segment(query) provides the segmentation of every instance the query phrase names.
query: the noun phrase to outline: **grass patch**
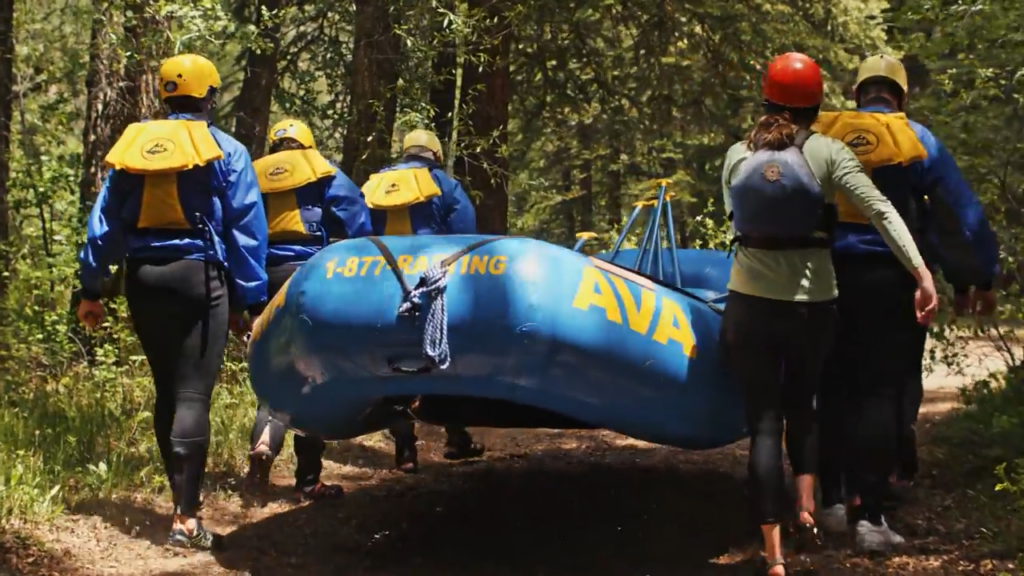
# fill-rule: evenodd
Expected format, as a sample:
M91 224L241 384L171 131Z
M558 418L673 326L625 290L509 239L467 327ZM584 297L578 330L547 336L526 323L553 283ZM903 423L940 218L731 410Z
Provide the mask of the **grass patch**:
M12 342L7 352L11 369L0 376L0 395L5 405L0 414L0 517L7 523L44 521L84 498L108 498L123 492L156 493L167 485L153 431L152 412L155 394L148 366L130 330L123 306L113 308L111 318L93 342L94 357L88 362L77 342L66 337L73 327L64 323L64 338L52 337ZM256 403L250 388L242 344L232 340L213 399L211 414L212 443L209 457L208 470L236 473L245 456Z
M949 414L936 423L928 437L928 451L936 462L934 484L946 493L957 497L944 506L954 517L953 522L962 526L965 531L975 533L979 553L1024 561L1024 464L1024 370L1018 367L1005 374L979 381L961 390L961 400L964 407ZM956 527L946 526L951 532Z

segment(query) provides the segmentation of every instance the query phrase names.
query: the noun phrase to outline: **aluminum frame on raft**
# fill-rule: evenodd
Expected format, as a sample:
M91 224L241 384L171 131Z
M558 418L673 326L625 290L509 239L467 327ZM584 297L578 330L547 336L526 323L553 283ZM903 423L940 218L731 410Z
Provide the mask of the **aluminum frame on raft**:
M640 273L667 283L664 272L662 230L662 220L664 219L669 248L674 256L677 252L677 247L671 205L672 194L667 192L667 186L672 182L667 179L659 179L657 199L639 201L634 203L634 209L614 244L608 261L613 261L620 251L626 238L631 231L639 215L646 208L653 208L649 213L635 261L632 268ZM577 241L573 250L580 253L588 240L598 237L594 232L581 232L576 235ZM681 288L681 277L678 263L673 268L673 285ZM657 260L658 274L654 275L653 266Z

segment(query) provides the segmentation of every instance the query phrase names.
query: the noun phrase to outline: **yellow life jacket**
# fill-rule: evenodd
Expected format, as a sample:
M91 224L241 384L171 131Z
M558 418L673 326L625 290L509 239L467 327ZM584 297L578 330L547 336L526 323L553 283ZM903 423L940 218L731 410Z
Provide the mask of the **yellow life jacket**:
M269 242L276 243L295 241L305 241L316 238L323 238L321 231L322 209L318 207L305 210L299 206L296 191L304 185L335 175L337 169L314 148L282 151L258 159L253 164L262 194L268 222Z
M157 120L130 124L105 157L105 162L110 168L144 176L141 207L136 226L140 228L161 229L190 229L191 225L184 216L177 183L177 173L224 158L224 154L204 121L178 119L174 120Z
M893 165L907 165L927 159L928 155L904 113L888 113L844 111L820 113L812 129L820 133L843 141L859 159L869 177L875 168ZM837 194L836 199L839 221L866 224L870 222L843 194Z
M385 235L412 235L413 231L408 209L412 206L424 202L441 195L441 190L431 175L430 169L421 165L374 173L362 187L366 205L371 209L386 211Z

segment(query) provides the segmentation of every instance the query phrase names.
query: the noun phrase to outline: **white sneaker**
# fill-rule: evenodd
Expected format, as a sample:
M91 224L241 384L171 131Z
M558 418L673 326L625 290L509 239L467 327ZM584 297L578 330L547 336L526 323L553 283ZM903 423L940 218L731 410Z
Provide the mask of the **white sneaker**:
M817 523L825 533L838 534L847 532L849 530L845 504L837 504L819 511Z
M883 517L881 525L877 526L865 520L858 521L855 528L856 538L856 547L858 551L867 552L888 552L891 548L900 546L905 543L905 539L888 527Z

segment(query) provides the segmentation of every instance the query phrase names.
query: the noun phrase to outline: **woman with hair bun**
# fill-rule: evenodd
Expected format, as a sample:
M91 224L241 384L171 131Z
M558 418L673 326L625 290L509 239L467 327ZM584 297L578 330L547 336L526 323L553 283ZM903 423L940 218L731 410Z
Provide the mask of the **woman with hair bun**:
M823 99L823 83L818 65L807 54L787 53L772 59L762 80L763 114L746 140L730 147L723 166L723 186L726 208L735 236L736 253L730 275L728 299L722 325L722 340L729 366L744 391L751 441L748 466L756 515L762 530L767 575L782 576L786 573L781 542L781 522L794 511L785 509L782 451L784 425L787 452L796 482L796 529L801 545L820 544L820 534L814 522L814 477L817 467L817 427L814 401L837 328L837 286L830 253L837 217L836 194L842 194L877 227L890 248L917 280L916 309L919 322L926 323L935 310L937 299L933 280L903 219L867 176L860 162L843 142L810 131Z

